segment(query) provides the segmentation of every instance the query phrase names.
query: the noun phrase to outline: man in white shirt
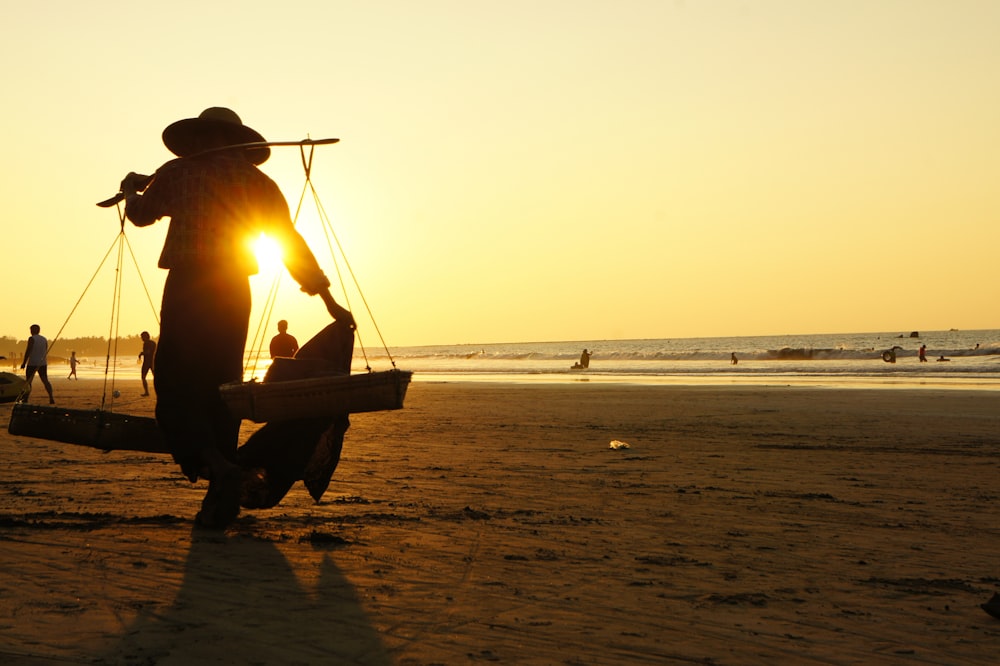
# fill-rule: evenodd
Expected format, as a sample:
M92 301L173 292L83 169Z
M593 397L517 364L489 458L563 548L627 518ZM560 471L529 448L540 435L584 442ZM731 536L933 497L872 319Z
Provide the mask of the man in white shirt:
M31 335L28 340L21 368L26 370L26 380L29 386L29 394L31 385L36 372L41 380L49 396L49 404L54 404L53 391L47 376L47 359L48 343L46 338L40 335L40 326L35 324L30 327Z

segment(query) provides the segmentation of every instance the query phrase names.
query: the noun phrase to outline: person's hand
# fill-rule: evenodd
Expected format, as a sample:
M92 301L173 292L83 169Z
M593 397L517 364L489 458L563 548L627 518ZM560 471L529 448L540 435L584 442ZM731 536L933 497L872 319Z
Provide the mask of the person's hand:
M126 196L134 194L145 189L152 177L145 175L131 172L121 181L120 190Z
M352 329L356 329L356 323L352 313L338 304L334 303L332 307L328 306L328 310L337 322L340 322L347 325Z
M345 309L341 308L341 313L335 316L336 320L345 323L348 327L352 329L356 329L356 323L354 319L353 314L349 311Z
M22 363L20 367L22 369L26 368L25 367L25 363Z
M356 323L351 312L336 303L328 289L323 291L319 294L326 305L328 311L334 319L347 325L352 329L356 329Z

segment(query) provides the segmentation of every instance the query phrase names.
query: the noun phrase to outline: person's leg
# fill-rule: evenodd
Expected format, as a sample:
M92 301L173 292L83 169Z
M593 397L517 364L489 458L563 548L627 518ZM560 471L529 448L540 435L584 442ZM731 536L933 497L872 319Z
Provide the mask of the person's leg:
M55 404L52 386L47 377L47 365L42 365L38 367L38 375L49 396L49 404Z
M210 447L222 449L227 457L235 458L239 421L230 416L218 390L222 383L241 380L242 360L249 314L249 288L246 279L216 278L178 274L176 270L169 274L164 288L160 340L157 349L153 384L157 394L157 417L171 445L175 460L183 466L197 462L201 449ZM226 441L221 447L216 442L217 434Z
M31 365L25 367L25 373L26 387L23 393L23 401L27 401L31 393L34 377L37 371L37 366L29 366Z

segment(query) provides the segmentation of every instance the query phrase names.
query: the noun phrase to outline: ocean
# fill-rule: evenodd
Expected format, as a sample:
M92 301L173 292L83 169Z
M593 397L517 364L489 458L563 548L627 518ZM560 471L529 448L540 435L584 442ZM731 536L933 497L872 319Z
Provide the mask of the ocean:
M934 331L695 338L465 344L390 348L396 368L415 371L414 381L424 381L605 382L645 384L803 384L839 386L921 386L1000 390L1000 329L965 331ZM371 368L383 369L388 362L382 350L368 351ZM588 370L571 370L585 348L592 353ZM883 352L895 348L895 363L883 361ZM925 345L927 362L918 360L919 346ZM355 366L365 368L358 352ZM739 363L731 363L731 354L735 354Z
M414 371L413 381L457 381L539 383L570 383L574 382L699 385L717 384L748 385L809 385L839 387L917 387L1000 390L1000 329L985 330L909 332L615 340L591 340L390 347L391 360L383 348L355 349L353 371L397 369ZM124 379L139 378L139 366L132 356L113 365L108 373ZM77 373L82 377L105 377L104 358L86 360ZM246 377L262 378L270 361L248 353ZM570 369L585 348L592 353L588 370ZM883 361L883 353L895 347L895 364ZM927 362L918 361L919 346L926 345ZM60 378L61 366L50 367L50 377ZM735 354L739 363L731 364L731 354Z

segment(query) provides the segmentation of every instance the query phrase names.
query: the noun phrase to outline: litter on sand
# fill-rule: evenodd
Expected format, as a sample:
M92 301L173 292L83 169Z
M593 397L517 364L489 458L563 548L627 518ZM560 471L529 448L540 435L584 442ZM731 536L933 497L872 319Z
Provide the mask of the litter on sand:
M1000 619L1000 593L994 593L993 597L988 601L979 606L987 613L995 618Z
M628 443L618 440L612 440L609 445L609 448L613 450L625 449L629 449L631 447Z

